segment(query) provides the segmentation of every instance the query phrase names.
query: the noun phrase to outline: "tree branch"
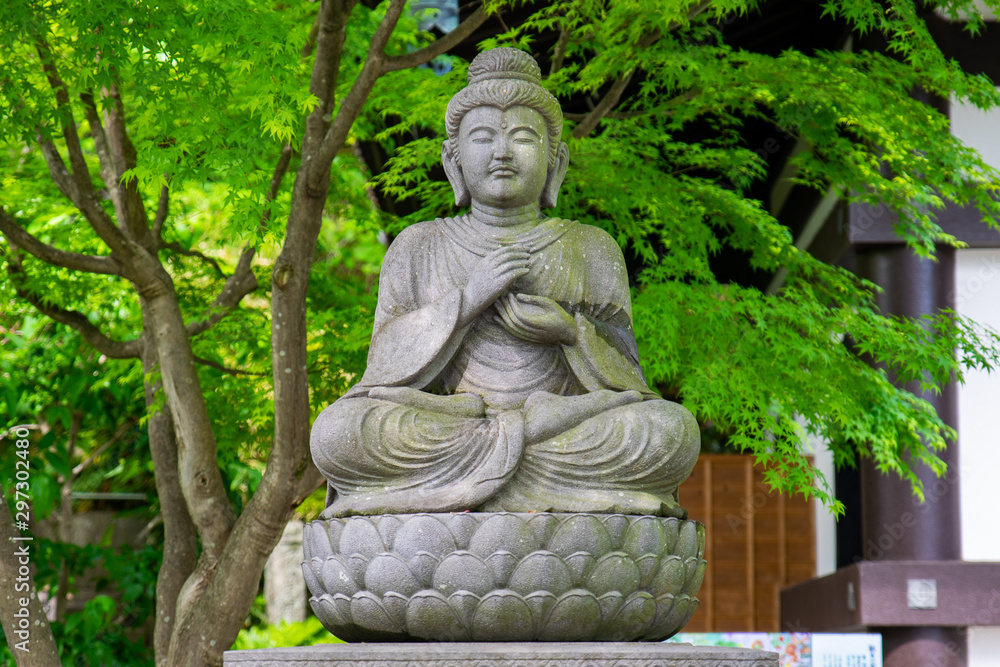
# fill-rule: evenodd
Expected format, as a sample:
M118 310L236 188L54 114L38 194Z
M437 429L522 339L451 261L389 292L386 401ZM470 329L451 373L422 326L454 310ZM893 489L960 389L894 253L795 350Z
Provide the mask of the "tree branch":
M549 74L550 76L556 73L562 68L565 58L566 52L570 39L570 31L565 27L563 27L557 42L555 46Z
M32 235L23 228L0 206L0 231L8 240L11 245L21 248L42 261L55 266L97 274L123 276L123 269L113 256L97 256L65 251L44 243Z
M319 148L312 157L308 172L308 187L314 192L321 189L321 180L328 171L336 153L342 146L353 123L359 114L375 83L382 73L382 68L386 58L384 49L392 33L405 6L405 0L390 0L390 4L383 19L372 38L366 59L362 68L348 94L342 102L333 122L325 134Z
M329 125L333 104L333 100L346 33L347 19L358 0L323 0L317 17L318 29L316 40L316 53L310 81L310 93L318 98L319 102L306 119L306 128L302 145L303 159L308 160L320 145Z
M201 260L212 267L218 277L225 279L228 277L214 258L205 255L199 251L186 249L177 242L160 243L160 248L171 250L181 255L200 259Z
M76 478L82 472L110 447L121 439L125 434L135 423L135 419L131 419L124 422L109 439L96 449L82 462L73 468L72 473L72 478Z
M112 192L116 191L120 176L116 173L107 141L105 130L102 123L92 94L88 92L79 94L80 99L84 105L85 113L99 158L102 179ZM121 216L123 212L119 209L119 198L115 195L114 200L117 215Z
M235 376L264 376L269 375L266 373L248 371L237 369L232 369L212 360L201 357L195 356L194 359L197 363L220 371L227 374Z
M303 46L300 53L301 58L307 58L312 52L316 45L317 37L319 32L322 14L322 11L318 12L311 29Z
M633 69L615 81L601 100L590 113L586 115L572 133L574 138L579 139L588 135L595 130L602 119L606 117L617 104L634 74L635 70ZM644 35L636 44L635 49L640 52L655 43L662 35L659 28ZM710 0L704 0L689 10L685 20L690 21L707 10L711 4ZM666 32L672 32L684 25L686 21L675 21L667 25Z
M156 215L154 221L152 234L155 243L159 244L162 239L162 232L165 221L169 211L169 185L165 184L161 188ZM169 174L166 176L169 178Z
M646 110L638 110L623 112L609 112L603 118L620 120L669 112L680 104L689 101L695 97L696 93L701 91L695 89L676 96L672 98L665 103L655 108ZM564 118L571 121L580 122L584 120L590 114L580 113L565 113Z
M577 139L583 138L591 133L601 121L619 101L621 96L628 85L634 73L633 70L615 81L601 100L590 113L586 115L573 131L572 136Z
M488 19L489 15L485 7L481 6L472 14L468 17L451 32L429 45L410 53L393 56L385 58L381 68L380 74L420 66L443 54L462 43L466 39Z
M68 171L50 139L40 138L39 142L51 174L60 189L84 215L94 230L113 251L126 252L127 242L98 203L83 153L70 105L68 88L59 75L51 49L40 34L35 41L35 47L41 61L43 70L56 99L58 113L61 117L62 131L73 172Z
M43 36L37 35L35 42L35 46L48 82L55 95L57 106L57 112L61 117L62 132L67 148L72 169L72 175L78 190L82 195L92 189L89 172L84 158L71 108L67 86L58 73L51 50Z
M290 144L286 144L282 149L279 159L275 166L270 183L268 192L266 196L265 202L268 206L276 198L288 169L292 153L292 148ZM261 219L261 226L265 226L270 219L271 215L271 210L267 205Z
M189 323L186 328L189 336L195 336L208 330L224 318L247 295L253 292L258 287L258 281L252 270L252 261L255 255L255 249L248 244L243 250L235 271L227 280L222 290L212 304L213 312L205 319Z
M84 340L107 357L118 359L137 358L140 353L140 340L117 341L107 336L82 313L52 304L46 304L42 298L35 293L25 289L20 284L19 275L23 274L23 269L16 253L12 253L8 266L8 272L11 277L17 294L43 314L78 331Z

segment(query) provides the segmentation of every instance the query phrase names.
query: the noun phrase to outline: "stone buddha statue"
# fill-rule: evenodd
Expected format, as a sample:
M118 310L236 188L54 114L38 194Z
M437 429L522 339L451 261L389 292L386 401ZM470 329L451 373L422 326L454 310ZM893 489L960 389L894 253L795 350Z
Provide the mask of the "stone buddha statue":
M442 159L458 205L472 207L468 214L419 223L404 230L391 245L384 260L367 369L360 381L318 416L311 433L312 457L329 482L325 518L364 515L472 511L624 513L686 518L675 491L695 465L700 443L698 423L683 406L663 400L647 386L637 355L627 275L622 253L610 235L596 227L542 214L554 205L568 165L568 148L560 139L563 121L559 102L540 85L540 68L528 54L501 47L480 54L469 67L468 84L448 104Z

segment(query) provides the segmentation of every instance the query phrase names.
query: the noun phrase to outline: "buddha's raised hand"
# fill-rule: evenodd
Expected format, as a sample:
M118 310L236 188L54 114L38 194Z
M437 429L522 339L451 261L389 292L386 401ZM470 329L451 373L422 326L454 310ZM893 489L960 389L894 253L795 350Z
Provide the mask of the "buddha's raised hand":
M515 280L527 273L530 254L523 246L503 246L485 255L475 266L463 291L463 302L459 320L460 326L465 326L496 301L499 296L504 293Z

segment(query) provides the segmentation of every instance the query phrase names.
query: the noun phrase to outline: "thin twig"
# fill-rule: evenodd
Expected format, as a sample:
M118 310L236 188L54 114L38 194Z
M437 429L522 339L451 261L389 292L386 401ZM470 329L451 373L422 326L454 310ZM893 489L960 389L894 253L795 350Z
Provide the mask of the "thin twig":
M207 359L201 357L195 356L194 359L196 363L210 367L233 376L265 376L270 374L259 372L247 371L239 369L231 369L217 362Z
M108 440L96 449L82 462L73 468L72 473L73 478L77 477L80 473L93 463L93 461L114 444L120 440L128 430L136 423L136 419L130 419L123 423Z

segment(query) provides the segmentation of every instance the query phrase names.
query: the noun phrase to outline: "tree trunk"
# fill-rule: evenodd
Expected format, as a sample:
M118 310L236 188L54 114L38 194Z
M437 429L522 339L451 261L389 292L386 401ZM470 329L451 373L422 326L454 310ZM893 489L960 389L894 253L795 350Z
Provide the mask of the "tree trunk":
M314 487L319 478L312 463L308 444L310 421L307 368L305 301L308 279L321 223L327 188L321 193L307 193L301 168L296 180L285 246L275 265L272 288L272 350L274 382L275 435L266 470L259 486L237 522L213 573L206 573L204 592L172 639L169 663L172 667L218 666L222 664L222 653L231 646L246 619L246 612L257 594L265 563L297 505Z
M22 539L20 531L16 529L2 488L0 488L0 617L7 640L18 667L59 667L60 663L58 652L49 622L40 603L30 569L30 553L34 543L30 538Z
M162 563L157 577L154 634L154 649L157 667L165 667L172 633L175 626L177 600L184 583L193 571L197 561L197 536L181 490L177 462L177 445L170 409L166 406L150 415L147 425L151 455L155 471L155 480L164 526L164 546ZM142 357L143 370L147 376L155 370L157 359L150 332L147 328L143 334ZM146 382L144 387L147 409L154 404L156 392L161 391L160 385Z

